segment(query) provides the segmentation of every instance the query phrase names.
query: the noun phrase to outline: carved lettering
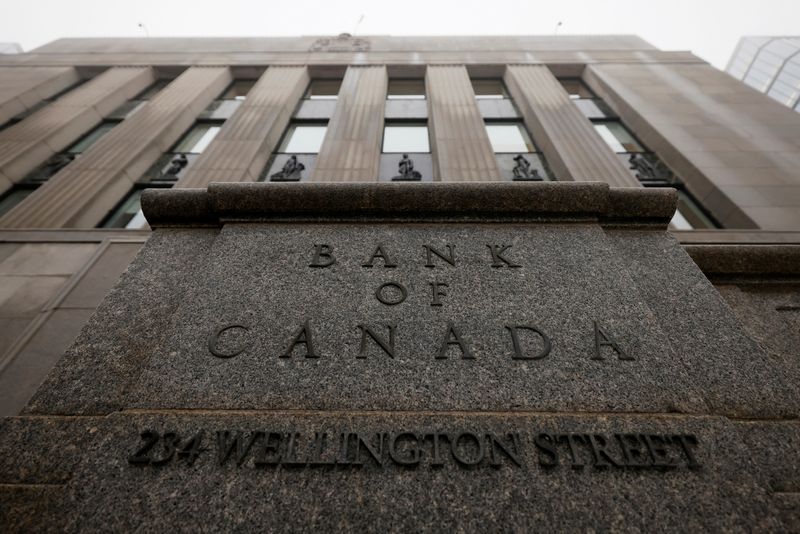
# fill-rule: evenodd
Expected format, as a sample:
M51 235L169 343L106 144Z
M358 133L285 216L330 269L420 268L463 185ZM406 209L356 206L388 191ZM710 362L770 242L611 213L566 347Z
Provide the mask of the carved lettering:
M379 258L383 261L385 268L396 268L397 264L393 262L390 258L388 254L384 249L384 247L382 244L377 246L375 250L365 263L361 266L367 268L372 268L374 265L374 261Z
M233 453L235 456L236 465L239 466L243 464L251 447L258 438L263 437L264 433L259 431L249 433L249 438L245 439L243 431L237 431L232 435L232 431L217 431L218 455L218 459L219 465L224 465Z
M504 267L511 268L519 268L522 266L515 263L503 255L506 251L512 247L512 245L490 245L485 245L489 248L492 260L491 266L494 268L500 268Z
M426 251L426 263L425 267L430 268L435 268L435 264L433 262L433 256L435 255L445 262L452 266L455 266L454 245L447 244L445 246L447 250L446 254L429 245L423 245Z
M423 465L438 469L449 461L465 469L475 469L479 466L525 468L525 443L516 432L502 433L461 430L449 434L442 431L424 433L411 430L331 433L321 431L302 433L291 430L280 432L259 429L255 430L216 430L216 454L209 457L211 462L219 466L244 466L252 454L254 468L280 467L319 467L348 466L384 469L392 465L413 468ZM658 435L620 432L612 434L572 433L561 434L543 433L533 430L530 437L540 467L550 469L557 467L563 463L578 471L590 466L597 470L618 469L665 471L682 467L693 470L701 468L695 454L699 441L693 434ZM178 432L147 430L138 435L142 441L128 460L129 465L140 467L178 464L189 467L208 449L201 446L205 430L201 429L183 442Z
M304 324L299 329L287 349L281 357L282 358L290 358L294 350L297 345L305 345L306 349L305 358L317 358L320 356L315 352L312 333L309 321L307 319Z
M439 307L442 306L441 297L448 294L440 288L447 288L450 286L446 283L440 282L429 282L432 292L432 297L431 306L435 306Z
M397 464L407 466L414 466L420 463L421 453L417 434L409 432L405 432L397 434L388 434L388 448L391 459ZM398 442L402 443L405 440L408 444L404 452L402 447L398 447Z
M448 348L452 345L457 345L462 353L462 359L474 359L474 357L471 353L469 348L464 341L457 328L452 323L448 323L448 329L435 359L446 359L447 357Z
M314 255L309 267L316 268L325 268L334 265L336 261L333 255L333 247L326 244L314 244Z
M359 351L357 358L366 358L367 337L371 338L389 357L394 358L395 356L395 343L396 325L392 324L385 325L389 331L389 337L388 341L384 338L377 334L368 326L361 324L357 326L361 332L361 339Z
M616 341L612 339L602 330L597 321L594 321L595 347L595 355L590 359L597 360L605 360L601 352L603 347L610 347L617 353L619 360L635 360L635 358L628 355Z
M464 432L457 435L452 441L452 445L451 450L453 455L457 462L465 466L475 466L483 460L485 455L485 445L483 440L477 435L468 432ZM463 450L469 448L474 448L474 455L471 457ZM462 442L472 442L474 447L465 446L461 448Z
M378 287L375 293L376 298L383 304L392 306L402 303L407 297L407 290L403 285L395 282L387 282ZM395 290L392 292L387 291L388 287Z
M552 347L549 337L536 326L528 325L520 325L516 326L504 326L510 331L514 350L514 354L511 359L530 360L537 360L542 359L549 355ZM535 355L529 356L525 355L522 345L520 341L518 331L525 330L533 332L539 336L543 343L542 349Z
M557 449L553 438L550 434L540 433L534 439L534 443L540 453L539 456L539 464L545 467L553 467L557 466L559 462Z
M247 344L244 343L234 348L224 352L218 348L219 340L222 334L230 330L239 329L244 330L245 332L249 331L249 327L237 324L228 324L217 329L209 335L208 342L208 349L211 354L219 358L231 358L240 354L246 350Z

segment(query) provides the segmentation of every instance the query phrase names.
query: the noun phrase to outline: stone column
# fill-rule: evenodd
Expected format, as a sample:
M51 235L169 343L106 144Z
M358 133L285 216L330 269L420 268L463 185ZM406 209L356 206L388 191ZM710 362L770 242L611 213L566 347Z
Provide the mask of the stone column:
M357 66L348 68L340 89L335 111L331 119L311 176L311 181L340 182L372 182L378 180L379 167L384 119L385 102L388 84L388 76L385 66Z
M0 132L0 193L10 188L13 183L21 180L50 157L64 150L94 128L109 114L126 101L133 97L155 81L152 69L148 67L119 67L108 70L18 123Z
M72 67L0 67L0 125L16 115L33 107L45 99L57 94L75 83L79 82L81 78L76 69Z
M426 73L426 88L429 110L429 129L433 155L434 179L440 181L498 181L502 180L499 168L485 128L484 121L478 108L466 68L462 65L446 65L444 66L428 66Z
M81 157L63 169L22 202L0 219L0 228L80 228L95 227L131 189L133 184L168 150L193 123L198 115L233 80L228 67L190 67L143 107L92 145Z
M639 183L596 132L591 123L578 109L560 83L545 65L509 65L504 76L505 84L523 116L525 123L544 155L558 180L573 181L602 181L618 187L640 187Z
M270 67L249 92L246 99L236 112L225 123L219 133L208 147L184 174L175 187L203 187L212 182L237 182L256 181L284 132L293 113L309 82L308 68L304 66Z

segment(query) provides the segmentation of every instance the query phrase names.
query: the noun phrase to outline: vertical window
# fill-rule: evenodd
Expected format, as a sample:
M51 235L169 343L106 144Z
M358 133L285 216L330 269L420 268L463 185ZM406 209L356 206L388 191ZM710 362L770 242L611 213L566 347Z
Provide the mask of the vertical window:
M260 177L259 181L295 182L300 181L308 177L323 143L327 129L327 122L292 122L288 127L276 151Z
M512 181L535 181L550 180L550 173L543 156L536 147L521 121L486 122L486 131L502 174Z
M175 184L185 171L210 144L221 129L222 122L197 121L173 147L170 152L166 153L135 183L132 191L117 207L103 223L101 227L112 228L140 229L146 227L146 220L141 212L140 199L142 192L145 188L170 188Z
M486 131L501 173L506 179L514 181L539 181L552 179L544 157L537 148L524 124L520 114L501 79L471 79L478 108L485 122Z
M168 85L171 80L165 79L159 79L134 98L124 103L112 112L107 118L122 121L140 109L147 101L151 99Z
M472 79L471 82L476 99L483 100L495 100L508 98L508 94L501 79Z
M433 172L428 127L424 121L387 121L384 128L379 174L379 179L386 181L432 181Z
M42 165L33 171L0 198L0 215L8 211L21 202L40 186L76 159L116 125L120 121L106 120L59 154L53 155Z
M226 89L220 97L211 102L203 112L199 116L200 119L220 120L228 120L246 99L248 93L255 84L256 80L236 80Z
M14 116L0 126L0 130L7 128L21 121L37 112L67 93L75 89L87 81L88 80L82 80L60 91L56 94L42 100L30 107Z
M644 187L672 187L677 189L679 198L676 212L670 224L670 228L681 230L720 227L692 197L683 184L661 160L656 154L646 148L622 122L616 114L580 80L576 79L559 80L574 103L592 124L597 133Z
M311 81L307 90L305 97L306 99L315 100L337 100L341 84L341 79L317 79Z
M426 100L425 84L423 79L390 79L388 85L387 100Z

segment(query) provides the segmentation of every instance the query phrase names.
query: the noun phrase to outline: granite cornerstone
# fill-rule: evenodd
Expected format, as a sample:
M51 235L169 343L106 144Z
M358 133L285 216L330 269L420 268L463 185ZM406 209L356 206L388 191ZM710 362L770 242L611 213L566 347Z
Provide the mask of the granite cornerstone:
M361 530L365 531L450 530L798 530L798 434L799 362L762 348L667 229L678 199L674 189L609 187L606 183L374 183L214 183L203 189L147 190L141 201L153 235L22 412L0 422L0 521L9 530Z

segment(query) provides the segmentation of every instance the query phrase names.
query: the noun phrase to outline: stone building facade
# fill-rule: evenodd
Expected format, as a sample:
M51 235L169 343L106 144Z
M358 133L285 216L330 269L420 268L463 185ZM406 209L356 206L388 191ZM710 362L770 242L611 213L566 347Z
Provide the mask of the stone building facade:
M354 37L346 34L334 37L195 39L62 39L24 54L0 56L0 313L0 416L19 413L151 234L140 207L144 189L206 189L210 184L264 182L307 184L310 204L327 210L315 184L337 183L352 187L340 198L347 200L364 184L465 183L470 209L491 220L493 206L475 203L476 196L487 190L486 200L506 198L508 183L549 182L586 183L572 190L609 204L608 210L552 194L568 205L560 219L599 213L608 220L645 216L625 212L626 199L635 199L638 211L663 215L663 209L641 207L646 198L614 193L609 198L588 183L605 182L613 191L671 187L679 191L670 229L747 331L769 357L797 365L800 325L800 116L687 52L661 51L634 36L574 37ZM258 218L242 191L221 189L195 202L241 202L239 207L214 207ZM162 200L151 212L161 226L180 225L181 212L164 213L172 200ZM204 207L178 202L196 223L209 215ZM398 202L411 202L400 189L390 189ZM670 287L670 280L653 281L652 291ZM290 194L286 201L299 210L303 203ZM377 209L374 199L363 196L361 204ZM540 213L550 213L546 204L536 200ZM165 260L164 270L183 268ZM183 250L179 261L194 261Z
M0 258L3 291L0 368L2 414L16 414L147 237L146 224L138 209L138 196L145 187L203 187L212 182L299 181L311 182L430 181L501 181L516 180L601 181L620 187L675 186L682 192L673 230L710 276L778 270L794 273L800 219L800 118L687 52L664 52L635 37L340 37L324 38L176 39L61 39L25 54L0 57L0 189ZM797 313L761 309L785 298L762 285L756 293L726 284L720 291L738 306L758 306L760 318L752 324L765 332L792 332ZM281 174L292 154L304 169ZM415 168L403 174L402 153L409 153ZM789 258L777 262L763 258L766 252ZM756 254L746 261L727 257L741 254Z

